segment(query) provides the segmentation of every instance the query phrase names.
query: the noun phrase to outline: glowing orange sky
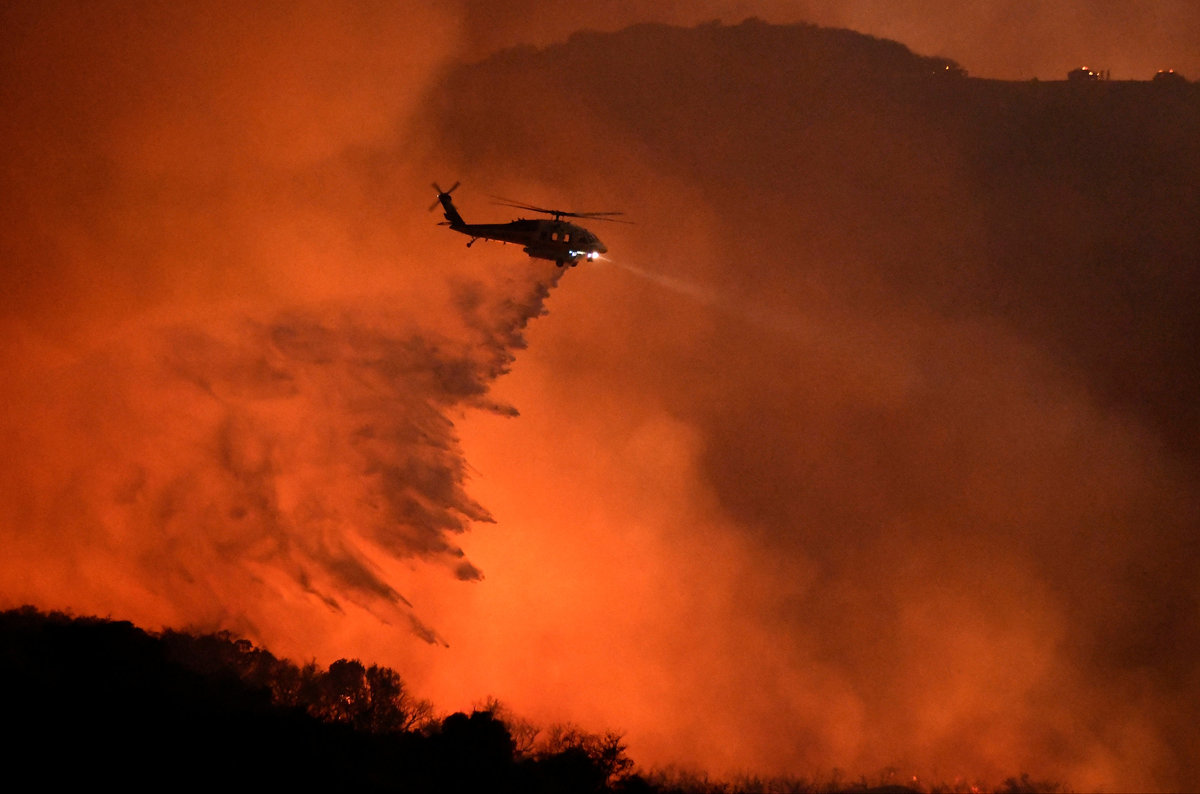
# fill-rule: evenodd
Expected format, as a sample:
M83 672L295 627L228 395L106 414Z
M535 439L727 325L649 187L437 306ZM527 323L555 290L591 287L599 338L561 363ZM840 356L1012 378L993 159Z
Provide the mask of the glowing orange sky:
M492 694L533 718L624 730L637 762L820 776L835 766L869 775L890 766L948 781L1033 772L1082 786L1174 786L1188 773L1172 766L1171 731L1188 717L1144 670L1101 683L1088 663L1096 623L1137 624L1162 606L1129 601L1156 591L1127 561L1166 577L1162 602L1196 606L1165 552L1195 521L1190 478L1140 417L1111 411L1081 374L996 316L957 316L892 293L866 261L813 262L770 233L746 235L739 183L703 177L655 157L632 130L541 107L527 129L538 167L496 154L522 144L483 135L464 151L434 135L449 70L511 44L551 45L581 28L612 31L636 22L807 21L898 39L920 54L950 56L981 77L1057 79L1082 62L1139 80L1168 65L1200 78L1200 13L1192 2L1120 3L738 2L556 4L552 3L7 3L0 12L0 130L4 137L0 231L6 463L0 464L0 600L130 619L145 626L228 628L295 659L355 656L390 665L443 709L466 708ZM468 251L428 213L432 180L465 180L456 198L468 220L494 211L488 193L630 211L639 226L600 229L614 260L572 270L545 296L555 268L483 242ZM964 189L950 157L937 173L912 173L914 192ZM1101 541L1073 564L1074 534L1087 531ZM1192 693L1194 670L1171 681Z

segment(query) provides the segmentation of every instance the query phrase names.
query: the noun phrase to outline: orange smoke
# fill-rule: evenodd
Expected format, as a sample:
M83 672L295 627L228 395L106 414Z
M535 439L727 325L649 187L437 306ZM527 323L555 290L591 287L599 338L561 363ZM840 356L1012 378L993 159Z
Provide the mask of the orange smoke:
M0 601L129 618L145 626L229 628L294 659L354 657L391 666L445 710L497 696L528 717L624 730L639 763L819 777L835 766L868 776L889 767L933 781L997 779L1024 771L1081 787L1179 788L1196 779L1194 562L1193 329L1196 161L1132 105L1087 129L1088 157L1056 121L1081 111L1043 98L1044 118L1003 92L923 95L844 76L912 66L905 48L759 25L585 35L558 49L508 52L473 68L451 66L545 30L546 45L583 26L613 30L645 13L621 2L584 10L468 2L436 10L388 3L165 7L152 3L7 6L3 13L6 201L0 208L3 308L7 458L0 479ZM1052 4L1020 22L1001 4L916 17L903 5L707 3L658 11L666 22L797 14L905 39L917 52L953 56L976 74L1057 76L1043 46L1066 7ZM625 210L638 225L597 228L613 259L564 272L495 243L465 247L427 212L431 180L464 182L454 197L467 221L508 220L487 193L576 210ZM1143 69L1141 40L1171 44L1162 24L1131 20L1139 34L1110 66ZM1172 130L1192 130L1195 113L1181 100Z

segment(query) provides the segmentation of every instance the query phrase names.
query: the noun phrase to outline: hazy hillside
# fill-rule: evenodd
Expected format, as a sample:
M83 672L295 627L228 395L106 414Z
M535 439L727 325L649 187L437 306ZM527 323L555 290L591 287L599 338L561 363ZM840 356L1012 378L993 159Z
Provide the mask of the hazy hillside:
M948 62L852 32L803 26L777 27L751 22L681 30L647 24L609 35L582 33L555 47L510 51L453 72L433 100L444 160L469 185L527 185L524 200L630 213L635 227L600 228L618 270L573 276L554 310L573 315L532 345L573 422L615 428L657 421L677 422L687 432L646 458L686 479L676 511L692 529L675 540L695 553L702 572L722 569L702 548L731 534L754 543L759 581L727 585L741 598L735 617L779 640L765 656L745 658L745 677L799 674L812 691L792 705L732 706L712 695L712 707L781 721L811 742L780 748L747 718L739 735L765 759L813 759L846 747L867 767L891 757L1036 758L1077 785L1174 786L1199 779L1200 738L1185 706L1200 690L1194 659L1200 647L1194 588L1200 425L1200 86L1145 83L996 82L957 75ZM808 710L840 701L858 718L854 737L809 727ZM471 195L460 193L465 216L504 213ZM607 448L617 471L640 460L613 441ZM984 659L1024 659L1002 672ZM810 671L835 669L835 686ZM702 668L719 676L740 663Z
M772 269L800 282L815 271L845 290L885 290L949 313L994 315L1041 340L1091 379L1097 390L1161 429L1163 442L1194 458L1200 433L1199 330L1195 307L1200 288L1200 85L1160 85L1150 81L1077 84L1064 81L1017 83L958 78L945 71L951 60L917 56L900 44L847 31L806 26L773 26L750 20L739 26L682 29L646 24L612 35L582 33L543 51L513 50L457 72L442 96L442 131L468 166L523 170L550 183L609 166L610 148L625 147L655 162L655 172L629 189L643 225L639 241L649 248L679 208L653 179L663 174L697 185L719 214L719 237L737 239L736 265L721 275L733 289L758 281L752 266L788 257Z

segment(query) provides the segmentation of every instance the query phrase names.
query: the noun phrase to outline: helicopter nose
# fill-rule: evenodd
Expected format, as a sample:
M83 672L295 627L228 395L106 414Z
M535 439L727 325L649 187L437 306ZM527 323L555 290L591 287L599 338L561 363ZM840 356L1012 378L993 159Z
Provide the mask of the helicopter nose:
M597 238L594 242L594 249L596 253L603 254L607 253L607 249L602 242Z

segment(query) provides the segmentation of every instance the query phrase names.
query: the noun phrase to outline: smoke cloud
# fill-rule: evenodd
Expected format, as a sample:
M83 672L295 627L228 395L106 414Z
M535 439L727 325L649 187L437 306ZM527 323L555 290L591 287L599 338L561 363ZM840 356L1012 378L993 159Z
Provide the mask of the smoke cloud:
M1177 54L1197 17L1173 2L1137 19L1046 3L1021 17L999 2L918 14L910 3L537 4L7 4L1 12L4 447L13 452L0 464L0 601L113 615L148 626L228 627L295 659L351 657L393 666L441 708L464 708L490 694L537 720L622 729L641 764L824 776L832 767L930 782L994 781L1021 771L1081 788L1187 789L1198 779L1196 584L1198 117L1193 93L1146 93L1147 85L1089 94L967 80L926 88L929 66L905 46L804 27L641 27L559 45L494 52L507 44L555 45L635 22L773 21L846 25L958 61L976 74L1055 79L1100 41L1105 62L1089 64L1147 78L1151 51ZM612 257L565 276L514 248L464 240L434 225L429 182L462 180L454 199L468 222L508 219L488 193L571 210L624 210L637 225L593 225Z
M489 579L491 604L456 601L446 608L507 629L469 636L465 659L422 674L437 692L473 680L542 713L561 716L562 705L628 729L634 751L659 764L686 758L711 769L818 774L829 768L910 770L924 780L1000 779L1015 767L1081 787L1177 788L1194 778L1195 731L1186 726L1196 681L1187 658L1199 646L1189 538L1200 515L1195 498L1194 325L1188 305L1196 296L1195 151L1179 145L1179 124L1196 124L1194 94L1165 94L1150 84L1082 95L1066 85L928 82L937 65L889 43L839 32L752 24L688 29L642 26L615 35L581 34L560 47L503 54L451 77L443 133L469 166L524 179L631 211L639 226L605 230L611 258L556 297L555 311L506 386L524 410L519 429L478 422L467 433L489 505L520 527L516 551L479 538L488 569L550 570L543 581ZM532 657L550 670L531 681L521 668ZM605 163L605 170L578 177L577 162ZM555 101L521 90L536 80ZM486 676L466 660L488 659Z
M493 520L464 490L468 472L454 425L465 410L516 413L488 396L492 382L510 367L528 321L538 316L561 271L526 266L513 278L483 274L445 249L421 252L422 239L400 230L430 223L426 173L414 184L410 167L426 150L409 132L429 84L456 47L456 13L415 9L402 19L389 4L255 6L213 3L180 8L136 2L120 4L11 4L4 9L5 53L4 361L13 376L6 385L4 508L5 600L127 616L149 625L222 625L263 637L264 605L293 599L300 610L360 609L438 641L373 558L428 562L470 582L482 577L455 542L471 523Z
M412 325L408 315L361 300L356 306L291 310L266 319L209 317L201 327L139 328L137 339L123 339L48 373L26 373L20 426L8 429L13 449L25 450L6 480L30 491L8 494L21 519L9 519L13 546L35 534L54 538L55 563L91 580L106 569L94 556L115 555L128 575L160 600L189 607L175 621L240 604L248 621L255 600L272 598L272 578L280 576L336 611L346 599L392 623L400 616L430 642L437 636L413 615L405 598L381 576L365 548L402 560L439 561L464 581L482 578L453 540L472 523L493 520L465 491L466 468L452 418L468 408L514 413L488 397L491 382L507 369L525 323L540 313L556 274L515 286L499 306L482 299L478 284L462 287L456 304L471 332L458 339ZM10 585L26 576L9 571Z

